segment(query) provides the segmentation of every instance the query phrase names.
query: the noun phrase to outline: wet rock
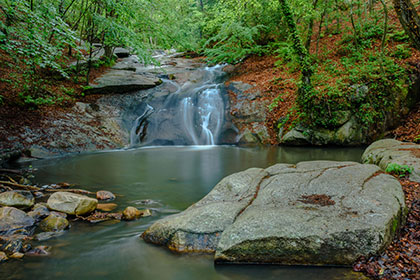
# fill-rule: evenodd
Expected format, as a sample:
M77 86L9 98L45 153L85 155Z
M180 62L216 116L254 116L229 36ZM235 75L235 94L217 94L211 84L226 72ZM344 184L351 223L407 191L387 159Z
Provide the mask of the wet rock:
M1 250L0 252L0 263L3 262L7 261L8 259L7 255L3 252Z
M310 143L309 137L302 132L296 129L292 129L283 136L281 141L282 141L283 144L304 145L306 145Z
M50 212L46 206L41 204L37 204L33 207L32 211L28 212L28 215L32 217L35 221L39 222L40 221L48 216L49 216Z
M106 203L104 204L98 204L96 209L99 210L107 212L109 212L115 209L118 205L114 203Z
M38 246L31 250L26 253L25 254L25 255L30 256L48 256L50 254L49 249L50 251L50 247L42 245L40 246Z
M375 142L368 147L362 156L362 161L365 163L369 163L378 165L382 170L386 170L387 166L391 163L395 163L399 165L406 165L412 168L412 172L409 176L410 180L417 182L420 182L420 145L418 144L401 142L393 139L383 139Z
M154 224L141 235L145 241L166 246L170 249L179 252L202 252L215 253L215 262L220 263L265 263L317 265L350 265L359 257L376 254L389 244L404 219L405 208L404 197L400 184L394 177L381 173L377 166L348 162L315 161L300 163L296 165L278 164L266 169L253 168L224 178L207 196L181 213L167 217Z
M63 231L69 227L69 223L68 220L62 217L52 214L49 215L49 216L40 222L39 226L42 231L49 232Z
M122 218L123 217L122 213L105 213L96 211L84 219L85 220L89 221L91 223L98 223L113 220L119 222Z
M152 216L152 213L150 209L142 209L144 210L139 210L140 212L140 216L143 217L147 217Z
M122 211L123 217L123 219L129 221L137 219L144 215L148 215L149 214L148 212L144 210L140 210L134 207L128 206L130 207L125 208L123 212ZM149 217L151 215L150 213Z
M51 211L50 213L51 215L55 215L55 216L63 218L67 218L68 215L65 213L55 211Z
M111 201L115 199L116 198L114 194L111 192L103 190L96 192L96 198L99 200L107 201Z
M53 238L60 236L65 232L63 231L50 231L48 232L42 232L35 235L35 240L40 241L45 241L50 239Z
M318 145L326 145L331 144L348 146L365 144L369 141L367 133L363 133L363 128L353 116L348 115L348 111L340 111L336 114L343 116L338 123L338 127L332 128L307 128L299 126L292 129L283 136L279 137L282 144L293 145L305 145L309 144ZM343 121L347 119L347 122Z
M35 222L35 220L23 211L16 208L10 207L2 207L0 210L0 235L9 235L17 233L28 234Z
M11 240L9 241L1 247L1 250L10 254L12 254L16 252L21 252L23 248L23 244L22 240L18 239L16 240Z
M10 206L19 208L23 208L23 209L32 207L34 204L35 199L29 191L5 191L7 192L0 193L0 205L5 206Z
M56 192L48 199L47 203L49 208L57 211L72 215L82 215L87 214L95 210L98 202L97 200L86 196L67 192Z
M17 252L13 253L11 256L10 254L10 258L15 259L22 259L24 256L24 254L19 252Z
M31 250L32 249L32 245L29 243L27 243L23 245L22 252L25 253Z

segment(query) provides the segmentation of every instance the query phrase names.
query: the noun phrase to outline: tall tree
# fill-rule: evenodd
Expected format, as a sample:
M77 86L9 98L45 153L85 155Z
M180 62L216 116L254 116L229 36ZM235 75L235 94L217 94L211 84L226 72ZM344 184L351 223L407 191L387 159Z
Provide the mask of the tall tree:
M408 36L409 36L414 46L420 51L420 19L417 12L415 7L411 1L412 0L393 0L394 9L395 9L401 23Z

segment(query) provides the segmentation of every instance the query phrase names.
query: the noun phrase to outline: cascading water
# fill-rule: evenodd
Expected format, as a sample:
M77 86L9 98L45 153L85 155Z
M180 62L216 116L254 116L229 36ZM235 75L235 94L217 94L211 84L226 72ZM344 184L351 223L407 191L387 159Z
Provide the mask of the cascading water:
M220 95L220 90L218 85L210 85L209 88L205 88L204 90L198 92L195 98L191 97L187 97L182 100L183 121L186 131L195 145L215 145L219 135L224 113L223 111L224 107L223 99Z
M205 67L198 71L201 74L193 80L185 82L182 86L171 80L163 80L162 88L168 87L167 94L162 94L146 101L148 103L144 110L136 110L142 112L134 121L131 129L130 140L130 146L143 145L215 145L219 143L219 137L223 129L225 122L225 103L223 97L223 88L221 83L223 74L222 65L218 65L213 67Z

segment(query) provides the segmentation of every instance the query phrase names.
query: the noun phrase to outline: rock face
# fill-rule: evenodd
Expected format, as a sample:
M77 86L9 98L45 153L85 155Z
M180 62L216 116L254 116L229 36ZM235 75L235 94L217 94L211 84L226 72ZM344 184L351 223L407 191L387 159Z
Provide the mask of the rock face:
M23 211L12 207L2 207L0 210L0 235L6 235L16 233L27 234L29 229L33 226L35 222L34 219L27 214Z
M72 215L83 215L91 212L95 210L98 202L97 200L83 195L76 194L65 192L56 192L48 199L47 203L49 208L53 210L65 213Z
M396 230L404 218L405 208L404 197L400 184L394 177L382 173L376 165L364 165L352 162L314 161L316 162L303 162L296 165L280 164L264 169L253 168L224 178L207 196L181 213L163 219L157 222L144 232L142 236L145 241L166 246L170 249L179 252L202 252L215 253L215 261L223 263L266 263L320 265L349 265L359 257L377 253L390 243Z
M282 144L293 145L306 145L310 144L317 145L326 145L330 144L348 146L365 144L369 142L369 135L363 132L363 127L359 124L355 118L351 116L349 111L343 111L341 121L336 129L328 129L324 128L312 129L298 126L283 135L278 135Z
M6 192L0 193L0 205L5 206L10 206L20 208L29 208L33 206L35 200L30 191L8 191Z
M369 163L378 165L381 169L385 170L390 163L395 163L401 165L407 165L414 169L413 170L409 177L412 181L420 182L420 145L412 143L404 143L396 140L390 139L378 140L380 141L375 142L367 148L362 157L363 163Z
M233 121L240 131L239 136L239 142L244 143L266 143L270 137L267 131L265 124L269 101L261 99L262 96L260 90L249 84L234 81L229 83L227 90L231 96L234 95L235 97L230 99L230 108L229 108Z

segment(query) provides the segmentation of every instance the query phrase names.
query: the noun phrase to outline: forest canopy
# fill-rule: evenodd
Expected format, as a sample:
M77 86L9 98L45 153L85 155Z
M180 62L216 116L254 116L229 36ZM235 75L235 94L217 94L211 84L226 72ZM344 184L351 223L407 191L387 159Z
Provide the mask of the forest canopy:
M396 93L405 94L410 83L409 76L411 69L401 62L411 56L411 45L417 46L419 20L414 6L410 1L366 0L298 0L294 1L280 0L157 0L0 0L0 49L9 59L1 62L14 73L7 81L14 88L19 88L17 95L23 104L36 106L58 103L75 94L63 88L64 95L58 95L46 90L45 81L49 79L71 79L88 84L92 67L99 66L90 60L98 44L106 52L100 63L110 65L113 60L113 49L120 46L132 49L144 63L151 63L153 50L166 49L190 52L205 56L209 63L238 63L252 55L276 55L278 67L293 73L300 72L300 79L292 81L298 86L296 104L277 126L280 127L297 118L308 125L329 128L337 125L343 111L351 111L366 128L385 121L386 113L398 99ZM71 69L69 62L87 60L87 68ZM281 100L280 94L270 108L275 108ZM365 86L369 88L368 94L360 94ZM334 43L335 47L321 42L329 40ZM397 15L403 26L395 19Z

